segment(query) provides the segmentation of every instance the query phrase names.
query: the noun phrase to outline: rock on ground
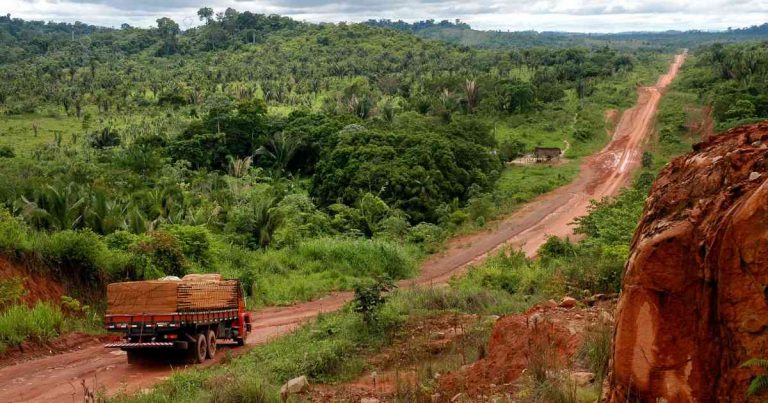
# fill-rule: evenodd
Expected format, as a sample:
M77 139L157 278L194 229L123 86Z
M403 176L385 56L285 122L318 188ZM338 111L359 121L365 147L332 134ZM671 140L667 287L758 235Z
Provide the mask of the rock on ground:
M562 299L562 300L559 305L560 307L567 308L572 308L576 306L578 301L571 297L567 297L567 296Z
M306 376L301 376L290 380L283 385L280 390L281 395L284 396L303 392L308 388L309 384L308 380Z
M734 129L694 146L694 152L674 160L663 170L652 187L643 216L633 239L616 318L617 323L610 379L609 401L745 401L746 388L757 369L740 368L740 364L753 357L765 358L765 346L768 341L768 215L768 149L762 146L768 139L768 122Z

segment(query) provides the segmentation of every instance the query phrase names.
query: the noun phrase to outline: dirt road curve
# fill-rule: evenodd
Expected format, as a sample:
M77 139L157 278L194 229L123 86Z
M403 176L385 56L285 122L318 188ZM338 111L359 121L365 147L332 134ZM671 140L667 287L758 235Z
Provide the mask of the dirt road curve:
M656 86L639 88L638 105L624 112L611 142L602 150L589 158L582 167L579 177L572 183L538 198L496 225L492 230L460 238L451 242L445 252L431 257L423 264L421 275L415 279L401 282L400 286L423 285L441 283L499 248L509 244L521 247L529 256L551 235L564 236L573 233L569 224L574 218L586 213L589 200L615 194L630 179L632 170L639 165L643 143L653 124L653 117L663 91L675 76L686 55L682 54L676 57L668 73L660 77ZM171 369L169 365L144 366L128 365L123 352L107 350L95 344L76 351L30 361L0 369L0 402L30 401L41 402L55 402L82 401L83 392L82 381L90 388L99 387L110 393L121 391L134 391L151 386L170 375ZM269 308L255 313L255 328L248 340L250 345L262 343L270 338L290 332L302 323L315 317L320 313L336 310L352 298L350 293L336 293L322 299L289 307ZM232 350L238 354L246 350L241 348Z

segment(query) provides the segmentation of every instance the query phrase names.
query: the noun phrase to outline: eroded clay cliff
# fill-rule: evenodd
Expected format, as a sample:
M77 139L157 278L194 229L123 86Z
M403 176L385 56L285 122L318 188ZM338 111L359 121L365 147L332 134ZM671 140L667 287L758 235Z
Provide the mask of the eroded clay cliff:
M658 397L671 401L744 401L746 389L755 370L738 366L751 357L768 358L768 200L768 121L759 124L737 128L698 144L690 154L677 158L664 169L653 186L641 221L632 242L632 251L626 269L622 294L618 308L609 397L610 401L657 401Z

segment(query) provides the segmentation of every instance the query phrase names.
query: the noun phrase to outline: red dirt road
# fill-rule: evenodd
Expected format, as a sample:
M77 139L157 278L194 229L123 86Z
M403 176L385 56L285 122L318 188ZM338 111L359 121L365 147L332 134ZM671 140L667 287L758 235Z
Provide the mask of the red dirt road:
M673 79L684 60L685 54L676 56L667 74L662 75L655 86L639 88L637 105L624 112L611 141L604 149L586 160L577 179L570 184L543 195L496 224L493 229L451 241L444 252L431 257L423 263L421 273L417 278L401 282L399 286L426 285L442 283L505 245L519 246L531 257L550 235L564 236L572 235L571 223L573 219L586 213L590 200L613 195L630 180L633 169L639 165L643 144L653 125L653 118L663 91ZM0 402L78 402L83 400L82 380L91 390L102 388L109 394L125 391L131 392L147 388L169 376L173 368L167 364L145 365L129 365L123 352L107 350L98 345L85 347L80 350L28 361L0 369ZM254 332L247 338L250 345L260 344L273 337L285 334L321 313L337 310L352 298L351 293L335 293L321 299L288 307L268 308L255 313ZM203 365L213 365L224 355L221 351L216 359ZM230 350L235 354L245 352L246 348Z

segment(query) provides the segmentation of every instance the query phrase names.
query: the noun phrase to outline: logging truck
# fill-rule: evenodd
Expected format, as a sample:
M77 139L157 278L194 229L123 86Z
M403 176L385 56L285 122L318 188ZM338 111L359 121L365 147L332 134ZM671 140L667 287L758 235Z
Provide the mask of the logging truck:
M157 356L160 351L181 353L187 362L200 363L215 356L219 341L233 342L240 346L244 345L251 328L251 316L246 310L241 284L236 280L223 280L220 275L188 275L183 278L167 277L160 280L114 283L107 285L107 309L104 322L107 332L120 333L120 342L108 343L104 347L126 350L129 363L135 363L152 356Z

